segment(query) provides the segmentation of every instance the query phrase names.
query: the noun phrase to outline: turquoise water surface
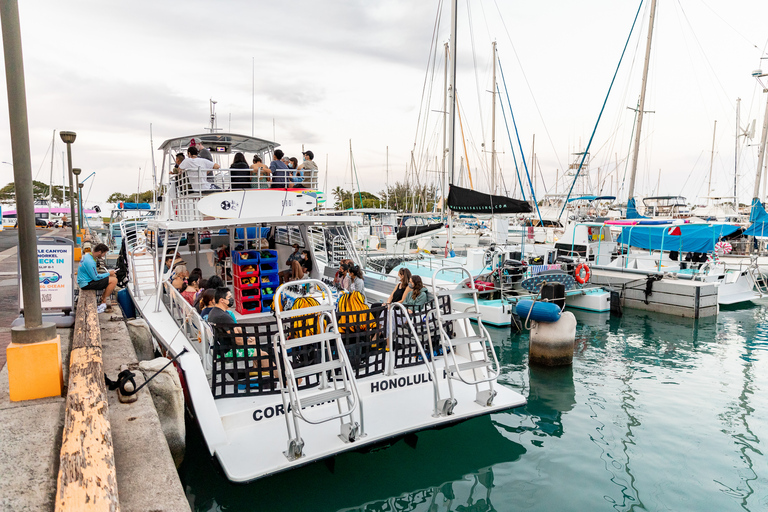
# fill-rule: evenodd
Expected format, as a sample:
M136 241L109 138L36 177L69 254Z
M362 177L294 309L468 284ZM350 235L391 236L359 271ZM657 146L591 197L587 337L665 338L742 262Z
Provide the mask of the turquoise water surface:
M188 421L187 457L179 471L193 510L272 511L463 511L516 510L547 511L648 510L693 511L768 510L768 463L761 440L768 441L768 413L763 405L768 388L768 302L750 308L722 311L718 317L696 321L627 310L622 318L576 312L579 322L573 366L556 369L528 367L528 334L511 335L508 329L490 329L504 369L501 382L529 398L526 407L471 420L440 430L427 431L363 453L349 453L243 486L229 483L209 455L192 421Z

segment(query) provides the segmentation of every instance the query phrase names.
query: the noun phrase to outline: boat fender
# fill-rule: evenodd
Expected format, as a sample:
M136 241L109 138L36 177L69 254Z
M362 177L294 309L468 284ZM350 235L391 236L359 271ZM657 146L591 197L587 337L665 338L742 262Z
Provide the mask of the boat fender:
M536 302L529 300L520 300L516 307L516 314L520 319L531 320L538 322L550 323L558 321L561 315L560 307L553 303L543 302Z
M578 283L582 285L590 281L591 276L591 271L589 267L586 263L582 263L577 266L575 270L575 274L574 278Z

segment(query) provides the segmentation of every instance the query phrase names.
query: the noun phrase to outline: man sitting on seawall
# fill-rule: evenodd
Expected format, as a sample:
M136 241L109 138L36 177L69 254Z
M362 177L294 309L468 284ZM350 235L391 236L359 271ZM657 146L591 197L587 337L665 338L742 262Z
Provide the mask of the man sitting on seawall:
M106 245L100 243L93 248L91 253L85 253L83 256L77 272L77 283L81 290L104 290L100 300L101 304L97 308L98 313L111 312L112 308L108 301L109 297L118 283L115 274L115 270L109 270L104 273L98 273L97 269L96 258L101 258L105 256L109 250Z

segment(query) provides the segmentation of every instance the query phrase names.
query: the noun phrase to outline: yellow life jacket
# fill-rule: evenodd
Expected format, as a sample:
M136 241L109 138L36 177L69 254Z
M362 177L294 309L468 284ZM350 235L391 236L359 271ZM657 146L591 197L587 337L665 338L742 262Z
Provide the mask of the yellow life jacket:
M347 327L342 324L338 327L340 332L345 333L348 327L349 332L356 332L358 328L362 331L370 329L375 329L377 326L374 315L370 312L370 308L365 304L363 295L358 291L347 293L340 296L337 307L338 311L342 313L355 312L359 314L345 315L346 322L353 324L361 322L359 325L350 325Z

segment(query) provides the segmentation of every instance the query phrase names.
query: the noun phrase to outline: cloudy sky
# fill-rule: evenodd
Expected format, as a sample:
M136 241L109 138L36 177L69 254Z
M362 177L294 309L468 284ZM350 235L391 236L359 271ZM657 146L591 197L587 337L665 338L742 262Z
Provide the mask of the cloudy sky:
M350 139L361 187L376 193L385 185L388 146L390 182L403 179L410 161L416 162L420 181L436 179L435 157L440 153L443 77L442 48L448 37L450 6L435 0L327 1L112 2L82 0L73 2L38 0L20 5L32 155L32 172L40 181L49 181L52 130L77 131L72 160L87 175L95 171L88 203L100 201L112 192L151 188L151 123L156 148L167 138L203 132L209 121L209 99L216 100L219 128L278 141L287 154L299 157L302 147L313 150L328 188L350 186ZM529 165L535 136L537 195L555 191L555 179L589 140L640 2L610 0L527 2L508 0L459 0L458 92L469 163L475 187L488 189L491 122L491 41L496 41L523 150ZM751 196L766 96L750 73L757 68L766 68L768 1L693 0L688 2L661 0L657 10L646 110L637 186L638 194L685 194L691 201L706 194L714 124L717 120L712 190L727 195L733 188L737 98L741 98L741 125L758 118L755 140L740 139L740 198L746 202ZM637 104L647 28L648 7L645 3L590 150L592 183L617 174L621 183L630 151L634 113L626 108ZM497 110L496 136L503 182L512 191L516 180L505 120ZM0 161L11 162L6 94L0 94ZM61 184L63 147L57 134L54 151L54 184ZM12 167L0 164L0 184L12 181ZM615 192L615 178L607 179L602 192ZM499 76L505 110L509 116L506 92ZM459 138L456 160L465 154ZM155 153L158 169L163 155Z

